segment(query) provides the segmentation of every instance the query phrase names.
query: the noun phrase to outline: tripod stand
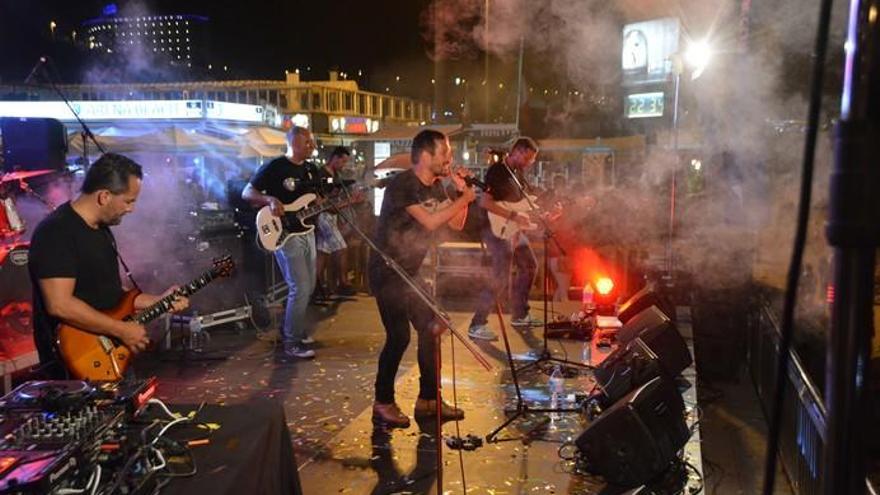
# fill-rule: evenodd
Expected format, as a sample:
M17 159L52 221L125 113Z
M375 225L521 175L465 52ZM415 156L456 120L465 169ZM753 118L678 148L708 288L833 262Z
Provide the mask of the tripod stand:
M502 441L515 440L514 438L498 439L498 434L505 428L518 419L526 415L534 413L564 413L581 412L580 408L553 407L545 408L531 408L524 402L519 382L519 373L527 369L538 366L544 362L556 362L567 366L591 369L591 365L573 362L555 357L548 350L548 315L549 261L548 254L549 240L552 239L560 253L564 256L565 251L554 236L553 232L545 218L538 216L544 230L543 241L543 313L544 317L543 332L543 349L537 359L518 368L515 366L497 292L495 296L496 311L501 328L510 371L513 379L517 400L515 409L505 411L514 413L500 425L486 436L486 442L495 443ZM512 170L505 164L506 168L510 174L513 182L534 212L537 208ZM523 435L527 436L535 429L547 423L542 423Z
M590 365L571 361L554 357L548 350L548 323L549 261L548 253L549 241L553 241L555 247L559 252L561 256L566 256L566 252L559 242L547 220L544 216L538 214L537 218L543 231L542 241L543 245L543 281L542 285L543 307L543 349L537 359L519 368L511 368L514 374L533 367L538 367L540 363L549 361L562 364L566 366L592 369ZM523 184L507 164L503 164L521 196L527 203L531 211L537 211L538 207L527 193L526 189Z

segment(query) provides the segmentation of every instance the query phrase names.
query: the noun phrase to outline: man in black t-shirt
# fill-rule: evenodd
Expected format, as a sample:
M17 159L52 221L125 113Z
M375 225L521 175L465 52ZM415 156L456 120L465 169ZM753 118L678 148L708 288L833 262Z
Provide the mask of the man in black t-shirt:
M291 203L304 194L318 192L319 173L317 167L307 160L316 149L310 130L295 125L288 132L288 155L276 158L260 167L242 193L242 198L258 209L268 205L272 210L273 214L280 217L284 214L284 205ZM281 332L285 354L292 357L313 358L316 354L305 346L313 342L306 324L306 310L316 282L316 251L314 231L290 237L284 245L275 252L276 261L288 287L288 296Z
M443 133L426 129L414 137L411 152L413 168L395 176L388 185L384 195L375 238L376 246L395 260L409 276L416 275L431 244L432 232L447 224L458 230L462 229L466 218L468 205L475 197L474 191L466 185L459 171L451 173L452 154L449 142ZM416 418L433 416L436 412L437 374L434 357L439 333L433 312L418 297L396 272L389 268L377 253L372 251L368 265L371 289L375 296L386 333L386 341L379 358L375 387L375 401L373 409L373 420L394 427L409 427L409 419L395 402L394 383L401 359L409 343L411 321L418 335L419 394L414 409ZM449 175L461 195L452 202L438 180ZM465 413L443 402L441 408L443 419L461 419Z
M37 226L32 237L29 255L29 272L33 287L34 337L44 375L54 379L65 379L67 372L56 350L56 330L59 322L92 332L117 338L134 353L144 349L149 342L144 326L136 323L116 320L100 312L115 307L124 293L120 277L115 243L109 227L120 223L123 216L133 211L141 186L142 171L140 165L121 155L105 154L89 167L78 198L57 208ZM172 286L162 295L140 294L135 300L135 309L146 308L177 288ZM172 305L176 312L189 306L186 297L180 297Z
M507 292L513 263L517 268L517 274L513 282L510 295L511 299L512 325L516 327L540 326L544 323L529 314L528 297L537 269L537 263L527 238L522 232L507 240L496 237L488 225L484 229L482 237L492 259L492 276L488 284L481 292L468 333L472 339L496 340L497 336L488 327L488 315L494 306L496 299ZM523 227L531 225L531 220L527 214L506 208L498 202L516 202L524 200L523 189L528 193L528 184L525 179L524 171L535 162L538 151L537 144L530 137L520 137L513 145L509 154L501 161L491 166L487 172L485 179L489 191L481 195L480 206L490 212L516 222Z

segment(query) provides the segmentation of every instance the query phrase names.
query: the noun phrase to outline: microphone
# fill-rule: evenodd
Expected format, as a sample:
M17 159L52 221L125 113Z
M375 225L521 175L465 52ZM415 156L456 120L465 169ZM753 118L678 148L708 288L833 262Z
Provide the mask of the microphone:
M41 56L30 72L26 78L25 78L23 83L26 84L30 83L33 78L37 75L37 73L47 61L49 59L45 56Z
M488 190L488 185L474 177L469 176L465 176L463 179L467 185L473 187L477 187L484 191Z

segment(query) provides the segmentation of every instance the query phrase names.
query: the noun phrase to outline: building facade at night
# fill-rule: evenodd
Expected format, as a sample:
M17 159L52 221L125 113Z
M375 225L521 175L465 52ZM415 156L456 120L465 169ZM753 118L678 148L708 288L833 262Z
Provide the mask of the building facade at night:
M158 64L162 66L170 65L181 69L202 68L208 63L209 39L209 19L204 16L185 14L131 16L118 16L115 8L111 5L104 8L102 16L86 20L82 23L83 41L91 56L96 62L107 64L121 62L123 66L132 67L131 58L138 60L145 65Z
M431 107L429 103L408 98L364 91L360 89L355 81L339 79L333 71L327 81L301 81L297 73L288 73L285 80L247 80L150 83L90 84L62 85L61 90L73 101L137 101L198 100L257 105L264 107L264 124L278 128L285 128L295 124L310 128L323 142L348 143L353 138L371 134L386 126L417 125L430 119ZM0 86L0 100L8 99L37 101L58 100L57 96L48 88L32 86L8 86ZM15 95L14 99L3 95Z

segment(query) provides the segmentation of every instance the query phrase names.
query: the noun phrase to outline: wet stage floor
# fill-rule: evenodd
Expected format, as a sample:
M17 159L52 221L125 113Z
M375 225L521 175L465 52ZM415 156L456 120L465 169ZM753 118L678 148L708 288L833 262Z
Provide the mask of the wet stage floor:
M436 446L433 423L388 431L372 426L371 406L377 356L385 339L373 298L361 296L327 306L312 308L317 324L315 349L318 357L310 361L284 358L270 341L257 339L251 327L236 333L228 328L214 331L202 357L221 354L227 359L199 361L162 351L141 360L139 371L160 376L159 396L171 402L243 403L252 398L268 398L283 403L295 449L304 494L331 494L437 493ZM453 351L455 362L455 386L458 404L467 414L462 422L444 424L443 437L473 435L485 440L475 451L457 451L442 444L442 493L469 493L510 494L539 493L620 493L624 491L605 486L601 479L573 473L574 463L560 458L560 446L575 439L589 423L580 413L567 413L554 417L532 412L499 433L498 443L485 443L486 436L505 421L505 407L515 407L516 397L502 340L477 344L494 368L487 373L459 342L446 335L442 344L444 399L453 402ZM398 372L397 401L410 418L418 389L414 338ZM531 407L549 407L548 375L533 367L519 374L524 401ZM597 365L610 351L576 341L550 340L548 347L553 357L581 362L585 357ZM507 326L512 351L520 367L543 348L542 328L520 331ZM565 378L565 395L586 394L594 386L589 370ZM700 473L702 469L698 427L685 450L685 458ZM684 390L689 426L695 422L696 386ZM470 313L451 313L461 335L465 335ZM693 489L702 484L692 468L685 482ZM501 335L497 317L491 317L490 327ZM685 378L695 386L694 369L685 371ZM571 311L573 307L556 304L556 310ZM561 453L572 452L574 447L565 447Z

